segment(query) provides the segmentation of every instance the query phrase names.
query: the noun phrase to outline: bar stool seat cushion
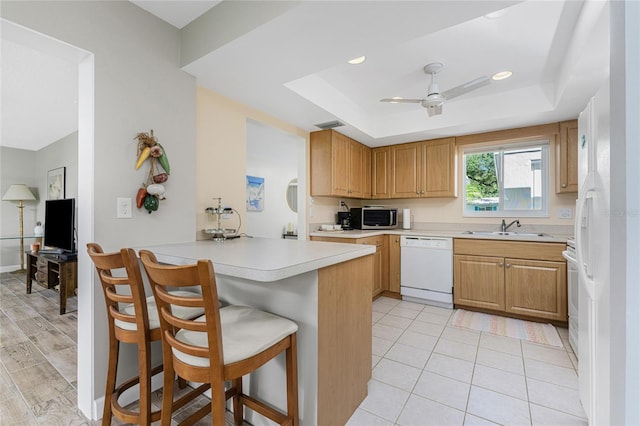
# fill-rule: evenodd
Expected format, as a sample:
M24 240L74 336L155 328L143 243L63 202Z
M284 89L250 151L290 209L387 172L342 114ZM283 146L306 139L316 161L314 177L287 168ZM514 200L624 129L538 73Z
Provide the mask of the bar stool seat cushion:
M220 309L220 314L224 363L226 365L249 358L263 351L289 335L297 332L298 327L296 323L285 318L269 313L247 307L231 305ZM176 339L182 342L202 347L208 347L207 332L198 332L182 329L176 333ZM186 354L173 348L174 355L183 362L194 366L209 367L209 359ZM194 321L206 322L204 315Z
M158 315L157 306L153 296L146 297L149 325L150 330L160 328L160 323ZM189 307L173 306L174 314L179 317L185 319L193 318L204 314L204 308L200 307ZM136 323L115 319L114 322L115 326L122 329L134 331L137 329ZM187 297L201 297L201 295L194 292L179 290L168 291L173 295ZM127 304L120 309L121 312L130 315L135 315L134 304Z

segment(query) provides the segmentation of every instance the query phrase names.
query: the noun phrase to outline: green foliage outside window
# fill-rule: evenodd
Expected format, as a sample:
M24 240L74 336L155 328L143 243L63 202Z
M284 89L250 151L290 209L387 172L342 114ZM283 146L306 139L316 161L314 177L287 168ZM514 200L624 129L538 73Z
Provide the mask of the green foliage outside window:
M499 192L494 153L490 152L471 154L466 154L466 175L468 182L466 189L466 197L468 201L491 197L499 197Z

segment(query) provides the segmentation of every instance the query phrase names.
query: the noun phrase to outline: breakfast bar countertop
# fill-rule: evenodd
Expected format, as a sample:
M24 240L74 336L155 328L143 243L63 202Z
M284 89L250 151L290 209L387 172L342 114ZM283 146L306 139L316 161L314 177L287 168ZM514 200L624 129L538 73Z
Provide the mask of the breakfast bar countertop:
M250 238L241 238L219 242L209 240L138 247L137 250L144 249L152 251L160 262L177 265L194 263L199 259L212 259L217 274L263 282L272 282L290 277L375 253L375 246L320 242L284 239Z

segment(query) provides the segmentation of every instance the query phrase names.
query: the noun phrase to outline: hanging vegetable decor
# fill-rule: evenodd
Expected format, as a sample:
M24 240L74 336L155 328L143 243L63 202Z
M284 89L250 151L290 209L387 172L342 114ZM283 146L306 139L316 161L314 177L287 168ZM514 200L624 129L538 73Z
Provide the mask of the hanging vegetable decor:
M170 164L165 150L157 140L151 129L150 134L144 133L138 133L134 139L138 139L137 152L137 160L135 166L137 171L147 159L149 161L150 167L147 180L138 190L136 198L136 205L139 209L143 207L150 213L158 209L159 201L165 199L164 193L165 189L163 183L167 181L170 173Z

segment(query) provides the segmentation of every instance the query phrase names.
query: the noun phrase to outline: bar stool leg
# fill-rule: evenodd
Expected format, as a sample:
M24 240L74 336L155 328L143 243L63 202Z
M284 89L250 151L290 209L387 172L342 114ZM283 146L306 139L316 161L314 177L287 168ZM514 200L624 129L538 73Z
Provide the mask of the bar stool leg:
M141 425L151 425L151 378L152 374L151 369L151 356L148 338L144 345L138 345L138 359L140 374L139 379L139 383L140 407L139 405L140 421Z
M234 418L235 425L241 425L243 421L244 415L244 406L240 400L240 396L242 393L242 377L232 380L232 385L236 392L232 399L233 404Z
M108 426L111 424L112 412L112 400L117 378L117 374L119 350L119 342L114 337L110 337L109 342L109 353L106 385L102 423L103 426Z
M299 422L298 407L298 397L297 354L297 333L293 333L290 337L291 345L286 351L286 369L287 391L287 414L293 418L293 426L298 426Z

